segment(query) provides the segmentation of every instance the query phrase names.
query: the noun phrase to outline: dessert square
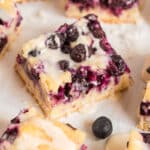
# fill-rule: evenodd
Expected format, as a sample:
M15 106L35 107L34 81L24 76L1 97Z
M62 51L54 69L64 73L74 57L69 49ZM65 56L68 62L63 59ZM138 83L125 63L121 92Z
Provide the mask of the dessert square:
M7 129L2 135L0 138L0 150L65 150L87 150L82 148L88 148L82 143L84 142L85 134L77 129L68 124L63 124L59 122L53 120L53 121L46 118L36 112L35 109L31 108L32 109L26 109L21 111L18 116L11 120L11 122Z
M0 16L0 58L5 54L8 49L9 44L14 40L17 35L17 34L19 31L20 26L22 18L16 4L13 1L7 0L3 1L0 1L0 9L2 16Z
M112 23L135 23L139 16L138 5L139 4L138 0L110 0L83 0L64 0L62 5L65 7L66 14L69 18L70 17L80 18L90 13L92 13L96 14L99 18L101 20L105 22Z
M64 24L58 29L54 32L43 35L36 39L30 41L23 46L20 52L17 57L16 70L25 83L26 87L33 95L41 107L45 114L53 118L57 118L62 117L75 111L79 111L84 105L99 101L115 93L115 92L123 90L129 87L131 82L130 71L127 65L123 59L112 47L108 41L106 35L97 19L97 16L91 14L84 17L78 21L72 24Z
M148 81L144 97L140 105L140 119L139 126L142 130L146 130L150 131L150 81Z
M149 150L150 148L150 132L145 132L139 131L133 130L135 131L132 131L130 135L128 144L127 145L127 150Z

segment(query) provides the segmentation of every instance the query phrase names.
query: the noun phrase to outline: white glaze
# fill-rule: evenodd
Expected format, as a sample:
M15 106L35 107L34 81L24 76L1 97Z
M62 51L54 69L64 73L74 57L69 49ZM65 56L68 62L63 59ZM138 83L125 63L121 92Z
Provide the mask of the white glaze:
M61 129L56 126L51 122L49 120L37 118L32 119L32 121L29 121L29 126L31 123L31 125L33 124L34 126L39 128L39 131L41 131L49 137L46 139L45 139L41 137L37 133L37 136L32 135L32 131L31 134L29 133L24 132L20 133L20 135L16 140L14 144L16 150L23 150L27 149L36 150L40 145L44 145L44 144L49 146L50 149L52 147L59 150L74 150L76 149L76 145L69 139ZM48 139L52 139L52 141L50 140Z

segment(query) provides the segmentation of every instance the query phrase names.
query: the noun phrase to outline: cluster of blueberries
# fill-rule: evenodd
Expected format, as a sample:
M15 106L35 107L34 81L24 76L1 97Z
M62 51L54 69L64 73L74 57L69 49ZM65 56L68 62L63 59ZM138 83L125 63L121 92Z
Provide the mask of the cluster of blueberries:
M119 15L121 14L122 10L131 8L134 4L138 2L138 0L99 0L98 3L102 8L108 8L113 14L118 16ZM79 7L81 11L84 9L89 9L87 8L95 7L96 4L97 6L97 1L95 5L95 0L69 0L74 3L79 4Z

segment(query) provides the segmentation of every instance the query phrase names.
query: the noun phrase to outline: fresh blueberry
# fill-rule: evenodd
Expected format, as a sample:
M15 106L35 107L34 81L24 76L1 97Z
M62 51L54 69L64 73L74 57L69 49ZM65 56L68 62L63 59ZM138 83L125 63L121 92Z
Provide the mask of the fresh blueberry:
M60 69L64 71L66 71L69 67L69 62L66 60L62 60L58 62L59 64Z
M101 139L104 139L111 135L113 129L112 124L110 120L110 119L107 118L103 116L104 117L99 117L99 118L95 120L92 126L92 130L95 136Z
M53 49L57 49L58 47L58 45L56 41L56 35L50 35L47 39L45 43L47 47Z
M68 27L67 34L67 39L72 42L77 40L78 36L79 38L79 33L77 29L74 25L72 25Z
M83 44L79 44L73 48L70 54L70 55L73 61L74 60L76 62L81 62L85 60L86 58L86 50L84 45Z
M27 54L30 56L35 57L40 54L40 51L38 51L35 49L31 51Z
M7 44L8 40L6 36L2 37L0 37L0 53L2 51L6 44Z

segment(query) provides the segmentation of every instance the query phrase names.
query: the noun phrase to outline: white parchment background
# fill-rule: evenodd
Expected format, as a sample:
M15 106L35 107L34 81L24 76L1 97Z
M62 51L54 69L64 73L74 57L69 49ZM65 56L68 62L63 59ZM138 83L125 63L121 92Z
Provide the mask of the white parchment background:
M133 85L128 91L124 92L122 96L119 101L113 100L116 98L111 98L96 105L88 106L80 113L76 113L62 120L70 123L76 127L84 130L87 134L87 139L86 143L88 144L90 150L104 150L104 146L105 140L103 141L96 139L93 135L91 131L91 125L94 120L99 116L104 115L108 117L112 120L113 126L113 133L127 132L135 127L137 120L137 109L143 95L144 84L141 80L140 75L145 56L150 54L150 0L145 1L145 5L143 10L141 14L143 18L139 20L138 24L134 25L114 25L102 24L110 42L119 54L123 56L131 68L134 81ZM20 8L24 18L22 26L22 30L20 35L10 48L10 50L0 62L0 134L6 127L10 119L16 115L21 109L32 105L36 106L34 100L26 90L23 84L18 77L14 70L15 58L18 50L21 49L21 45L25 42L45 32L52 31L56 28L63 23L68 22L72 22L72 20L65 18L62 10L60 10L52 4L48 4L40 2L33 3L25 4L18 7Z

